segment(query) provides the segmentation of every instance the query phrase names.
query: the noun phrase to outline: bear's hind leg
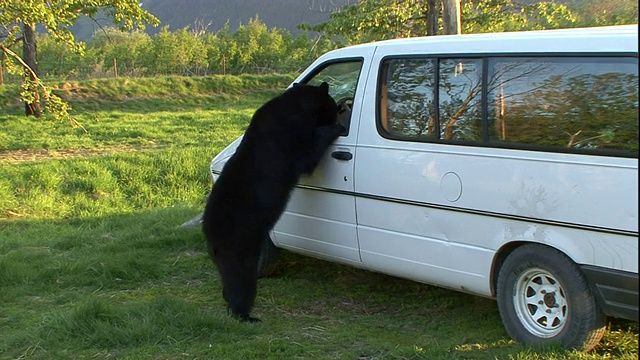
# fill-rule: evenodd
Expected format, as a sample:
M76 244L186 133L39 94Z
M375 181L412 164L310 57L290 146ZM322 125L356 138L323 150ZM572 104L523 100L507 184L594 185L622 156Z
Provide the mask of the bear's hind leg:
M230 314L235 318L243 322L260 322L258 318L251 317L250 313L254 305L257 292L257 259L253 260L251 258L221 259L218 260L226 263L225 266L219 266L221 276L223 284L223 297L227 303Z
M245 273L243 274L238 274L228 281L226 281L223 290L223 296L228 305L228 310L233 317L243 322L259 322L259 319L250 316L251 308L252 310L257 292L257 280L256 276L250 276Z

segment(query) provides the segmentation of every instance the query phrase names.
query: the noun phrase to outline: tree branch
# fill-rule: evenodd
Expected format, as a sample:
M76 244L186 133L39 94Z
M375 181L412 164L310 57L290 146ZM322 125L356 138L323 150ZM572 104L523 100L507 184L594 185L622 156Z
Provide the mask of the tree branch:
M14 52L1 43L0 48L4 54L13 58L20 63L24 70L28 72L31 78L31 81L45 94L45 98L55 97L58 98L57 95L51 94L48 88L44 84L31 67L19 56ZM88 132L83 126L69 115L65 113L73 126L78 126L86 133Z
M31 76L41 87L43 86L41 83L39 78L35 72L21 57L4 45L0 43L0 49L7 55L13 58L19 62L26 71L28 71Z

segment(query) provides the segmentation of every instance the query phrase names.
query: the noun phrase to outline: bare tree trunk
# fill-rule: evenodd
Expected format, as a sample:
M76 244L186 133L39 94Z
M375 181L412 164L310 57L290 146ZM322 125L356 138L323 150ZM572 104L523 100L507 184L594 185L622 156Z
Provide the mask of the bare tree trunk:
M461 19L460 0L443 0L443 20L444 34L450 35L451 34L461 34Z
M433 36L438 34L438 23L439 11L438 6L439 0L428 0L427 5L427 36Z
M33 86L33 84L37 79L36 77L38 73L37 60L36 33L35 25L29 25L23 22L23 61L33 70L29 72L29 76L31 83L30 85ZM36 92L32 103L25 103L25 115L39 117L42 115L38 93Z

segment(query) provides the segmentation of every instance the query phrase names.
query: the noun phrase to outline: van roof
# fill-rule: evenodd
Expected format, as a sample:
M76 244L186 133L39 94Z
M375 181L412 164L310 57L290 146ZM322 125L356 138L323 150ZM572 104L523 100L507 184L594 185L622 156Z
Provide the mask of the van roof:
M626 25L580 28L493 33L429 36L394 39L355 45L332 51L328 53L333 55L337 52L356 53L365 49L373 47L385 52L402 54L415 52L435 54L444 53L448 54L457 53L465 54L474 53L522 53L545 52L582 52L593 51L604 52L613 51L638 52L638 24L633 25Z

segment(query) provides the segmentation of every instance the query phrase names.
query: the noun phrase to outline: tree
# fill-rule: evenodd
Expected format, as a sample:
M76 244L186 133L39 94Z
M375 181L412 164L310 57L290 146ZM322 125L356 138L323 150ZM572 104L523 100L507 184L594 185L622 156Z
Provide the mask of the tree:
M576 27L576 22L575 14L565 5L547 1L531 2L525 5L509 0L475 0L473 1L464 1L462 11L463 33L478 33L535 30Z
M93 74L99 76L117 74L127 76L134 76L142 73L142 69L149 65L144 63L144 56L150 47L151 39L149 35L142 31L137 30L129 32L124 32L112 27L108 27L95 32L88 44L87 52L92 52L95 59L95 70L101 70L101 73ZM116 70L113 66L117 66Z
M40 24L53 39L68 46L76 52L82 54L84 50L84 43L75 43L73 34L67 28L74 23L82 16L93 18L100 13L112 18L115 24L123 30L130 30L136 28L144 29L145 23L157 25L160 21L149 13L141 8L137 0L1 0L0 5L0 50L3 56L2 60L8 71L17 74L23 74L24 80L21 95L26 105L26 115L40 116L40 99L45 100L45 110L53 115L56 119L69 117L70 107L59 98L52 93L51 89L44 84L39 76L37 66L37 52L35 32L36 25ZM23 45L23 56L19 55L16 50L16 45L22 41Z
M396 38L430 35L442 32L444 20L442 10L443 1L455 5L456 1L444 0L360 0L355 4L344 6L339 12L331 13L329 21L312 26L305 24L299 26L305 30L321 32L331 37L341 38L348 44L355 44L364 42ZM575 26L575 17L567 6L550 1L528 2L524 4L510 0L461 0L461 33L495 32L568 27Z
M39 34L37 38L37 63L39 76L43 78L72 79L87 77L92 69L90 63L95 57L91 48L87 48L82 56L73 51L63 44L55 41L47 34Z
M240 25L238 29L234 34L234 37L238 46L238 64L242 71L249 70L256 72L270 72L277 64L285 61L287 54L283 53L284 47L284 37L282 32L274 28L270 31L266 24L262 23L257 16L251 19L247 25Z
M580 26L592 26L613 25L634 24L638 23L638 0L572 0L569 4L576 12Z
M426 29L425 22L427 11L427 1L423 0L359 0L356 4L343 6L340 11L330 14L330 20L316 25L302 24L298 27L304 30L323 33L332 38L342 39L348 44L353 44L399 37L406 37L423 35Z
M229 71L230 59L235 58L238 51L238 47L230 30L228 23L226 23L224 27L215 34L210 33L204 34L203 41L207 50L207 57L209 61L208 69L215 73L226 74L233 71Z
M439 0L427 0L427 5L426 22L427 24L426 35L430 36L434 36L438 34L438 21L439 13L438 4Z
M444 33L449 35L454 34L461 34L461 11L460 13L461 0L442 0L443 10L443 25Z
M35 24L31 24L23 23L23 54L24 64L30 68L30 70L27 74L28 80L24 82L29 86L24 88L28 91L32 91L31 86L35 85L38 79L36 36L36 31ZM42 113L40 108L39 95L36 90L30 101L25 101L25 114L28 116L33 116L40 117Z

